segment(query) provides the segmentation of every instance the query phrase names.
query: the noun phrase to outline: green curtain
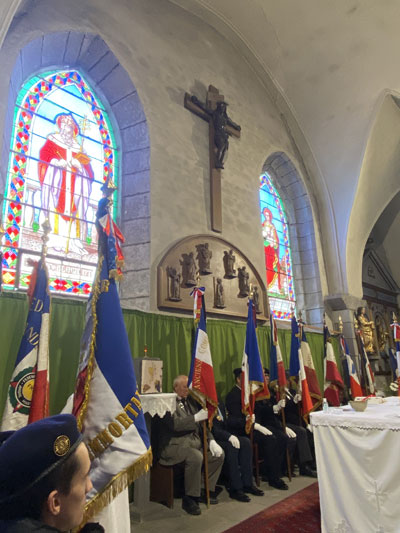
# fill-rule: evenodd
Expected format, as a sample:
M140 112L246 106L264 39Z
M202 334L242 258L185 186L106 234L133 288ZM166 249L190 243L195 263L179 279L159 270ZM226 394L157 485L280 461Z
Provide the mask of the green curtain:
M145 345L149 357L158 357L163 360L163 391L171 391L173 378L180 373L187 374L189 370L193 335L193 318L147 313L135 310L124 309L123 313L133 357L143 357ZM86 302L53 297L51 307L50 334L50 407L52 413L57 413L62 409L69 395L73 392L80 348L80 340L84 325ZM223 398L234 384L233 369L241 365L245 337L246 323L227 320L208 319L207 324L218 394ZM27 295L4 292L0 298L0 416L3 410L9 383L20 341L24 330L28 309ZM323 335L318 333L306 333L308 339L321 389L323 388ZM264 365L269 367L270 327L261 325L257 330L261 358ZM289 367L291 331L280 329L278 335L285 367ZM337 339L333 338L333 345L339 368L341 372L341 364Z

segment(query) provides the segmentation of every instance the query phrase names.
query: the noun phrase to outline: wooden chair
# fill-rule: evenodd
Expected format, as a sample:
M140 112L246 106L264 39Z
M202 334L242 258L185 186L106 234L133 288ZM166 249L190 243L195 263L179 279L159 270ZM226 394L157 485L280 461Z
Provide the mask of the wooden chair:
M172 466L166 466L156 462L152 467L150 471L150 501L161 503L172 509L174 505L174 495L178 497L182 496L183 492L184 463L179 463Z
M254 442L253 443L253 466L255 478L255 481L258 488L260 485L260 464L262 464L264 460L259 457L259 451L258 444Z
M174 473L173 466L165 466L158 463L152 466L150 473L150 501L153 501L165 504L168 508L173 508L174 500Z

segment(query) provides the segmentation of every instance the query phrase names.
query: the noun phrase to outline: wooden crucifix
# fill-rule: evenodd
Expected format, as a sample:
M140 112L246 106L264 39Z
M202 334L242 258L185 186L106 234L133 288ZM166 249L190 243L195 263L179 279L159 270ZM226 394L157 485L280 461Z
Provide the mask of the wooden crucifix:
M210 179L211 213L211 227L214 232L222 232L222 210L221 187L221 172L224 167L224 162L226 158L229 145L229 136L240 137L241 127L233 122L228 116L226 110L227 103L224 100L224 96L214 87L210 84L207 94L206 103L204 104L195 96L185 93L184 106L198 116L209 123Z

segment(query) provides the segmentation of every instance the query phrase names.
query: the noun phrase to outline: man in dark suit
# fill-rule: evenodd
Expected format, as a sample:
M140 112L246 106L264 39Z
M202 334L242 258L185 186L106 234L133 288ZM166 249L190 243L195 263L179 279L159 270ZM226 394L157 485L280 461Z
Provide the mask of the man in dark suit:
M281 421L280 415L282 407L285 407L286 400L284 399L277 401L275 393L272 389L270 392L270 398L264 399L256 402L255 407L255 413L256 423L258 423L270 430L277 439L279 449L282 450L282 460L280 464L280 473L287 472L286 451L288 449L290 457L293 457L297 442L296 435L294 431L288 427L284 428ZM269 370L264 367L264 376L267 386L269 386Z
M251 501L247 494L252 494L256 496L261 496L265 493L256 487L253 482L252 469L252 453L250 440L246 437L233 435L227 428L227 419L224 403L220 402L218 408L218 413L214 420L212 432L219 445L223 448L225 455L224 469L229 480L229 494L231 498L243 502Z
M201 498L201 474L203 461L202 440L202 429L200 423L208 418L208 411L201 408L189 395L189 390L187 386L188 376L180 375L175 378L173 386L177 396L177 408L161 436L160 449L160 464L170 466L184 462L185 494L182 501L182 508L190 514L197 515L202 514L198 502L204 499L204 493ZM224 462L224 452L214 439L210 431L207 431L208 445L208 472L210 495L210 504L218 503L215 493L215 486Z
M279 447L279 442L275 435L267 428L256 422L254 417L253 424L253 434L254 442L259 446L260 455L264 460L262 466L263 474L269 485L280 490L288 490L288 486L280 477L280 466L285 455L285 448ZM236 379L236 384L226 397L227 421L228 430L237 436L243 436L249 438L245 431L246 421L246 416L242 413L241 392L240 378L241 374L241 368L238 368L233 371Z

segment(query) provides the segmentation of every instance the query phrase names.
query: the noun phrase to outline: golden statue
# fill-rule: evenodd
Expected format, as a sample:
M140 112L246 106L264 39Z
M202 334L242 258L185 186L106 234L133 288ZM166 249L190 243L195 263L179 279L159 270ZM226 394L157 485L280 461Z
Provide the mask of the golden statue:
M366 312L365 307L359 307L357 310L357 318L359 325L366 352L371 354L375 352L373 341L373 330L375 327L374 322L369 320Z

